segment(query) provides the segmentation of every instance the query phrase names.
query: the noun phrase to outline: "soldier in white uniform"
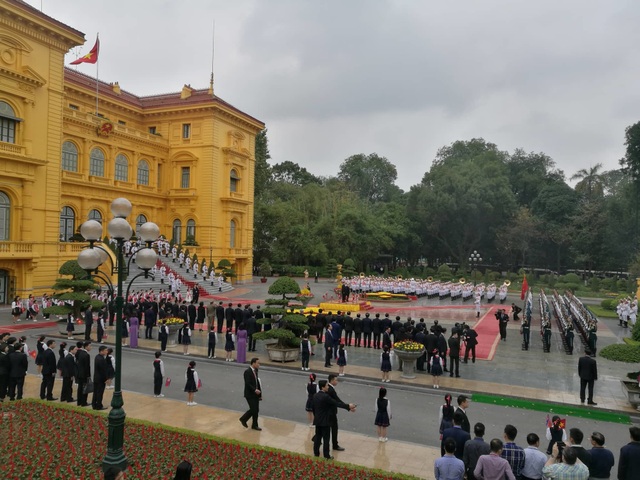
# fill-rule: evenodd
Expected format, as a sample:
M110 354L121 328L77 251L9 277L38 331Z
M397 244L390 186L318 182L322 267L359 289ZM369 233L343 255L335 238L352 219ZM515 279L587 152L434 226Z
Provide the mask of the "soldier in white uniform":
M199 264L196 260L193 265L194 278L197 278L199 271Z
M166 276L166 268L163 264L159 269L160 275L161 284L164 284Z
M203 281L205 281L206 282L208 274L208 266L204 262L202 266L202 271Z
M172 263L174 263L176 262L177 252L177 248L174 246L171 251L172 257Z
M178 256L179 264L180 268L184 268L183 267L185 260L185 254L181 251Z
M184 264L186 268L186 272L189 273L191 266L191 259L188 255L184 260Z

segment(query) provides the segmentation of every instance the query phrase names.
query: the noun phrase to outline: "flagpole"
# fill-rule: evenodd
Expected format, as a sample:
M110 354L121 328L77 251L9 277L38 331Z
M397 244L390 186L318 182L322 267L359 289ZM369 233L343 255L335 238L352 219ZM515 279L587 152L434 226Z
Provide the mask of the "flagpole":
M98 116L99 110L99 65L100 57L99 53L97 58L96 65L96 116ZM96 42L99 42L99 33L98 31Z

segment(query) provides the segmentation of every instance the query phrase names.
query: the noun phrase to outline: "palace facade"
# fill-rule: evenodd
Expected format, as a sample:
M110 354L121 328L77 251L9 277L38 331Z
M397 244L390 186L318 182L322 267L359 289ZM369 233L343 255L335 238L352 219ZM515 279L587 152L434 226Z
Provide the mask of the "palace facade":
M127 197L134 206L129 221L134 228L149 220L157 223L164 236L208 261L230 260L239 282L250 281L252 273L254 167L254 136L265 127L263 123L213 95L213 83L206 89L195 89L186 84L179 93L139 97L120 88L120 84L102 82L64 66L64 55L73 47L84 44L84 35L18 0L4 0L0 5L0 303L9 303L13 297L50 292L61 264L76 257L85 244L77 241L79 227L87 218L108 222L112 216L108 206L115 197Z

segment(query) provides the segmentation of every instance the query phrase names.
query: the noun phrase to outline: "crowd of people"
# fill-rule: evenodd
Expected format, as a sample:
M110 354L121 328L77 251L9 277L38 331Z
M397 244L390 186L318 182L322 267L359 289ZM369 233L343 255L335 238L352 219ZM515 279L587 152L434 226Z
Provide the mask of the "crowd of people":
M516 426L508 424L504 427L501 438L494 438L488 442L485 440L486 426L481 422L474 423L473 432L467 414L469 399L463 394L457 398L457 408L451 404L451 395L445 395L445 402L440 411L441 457L434 462L434 473L436 480L542 480L587 480L610 479L615 464L614 455L605 445L605 436L599 432L593 432L589 438L591 448L583 447L584 433L578 428L565 429L565 421L556 416L548 420L545 436L549 442L546 449L541 449L541 439L537 432L530 432L525 436L526 446L516 444L518 430ZM630 442L621 448L618 461L617 480L637 480L640 470L640 427L633 426L629 428Z

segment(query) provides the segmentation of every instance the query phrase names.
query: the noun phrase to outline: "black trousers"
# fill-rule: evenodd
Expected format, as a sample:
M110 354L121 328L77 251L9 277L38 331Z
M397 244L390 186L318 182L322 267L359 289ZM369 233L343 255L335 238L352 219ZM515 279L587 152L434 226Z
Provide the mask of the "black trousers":
M464 362L467 363L469 357L469 353L471 353L472 358L472 362L475 363L476 358L475 345L468 347L465 350Z
M362 333L360 332L356 332L355 335L355 346L356 346L360 347L361 345Z
M103 407L102 400L103 402L103 397L106 385L106 382L94 382L94 389L92 401L92 409L102 409Z
M100 326L98 324L97 329L97 341L98 343L102 342L102 339L104 335L104 329Z
M373 333L373 345L375 349L380 349L381 335L381 333Z
M160 395L161 393L163 381L163 377L160 375L154 375L154 395Z
M222 333L223 324L224 322L224 318L217 318L217 333Z
M460 360L459 355L455 356L451 356L450 359L450 376L453 377L454 375L459 376L459 368Z
M371 336L372 336L371 332L364 332L364 346L369 347L371 347Z
M256 339L253 338L253 334L249 335L248 336L248 350L251 351L255 351L256 349Z
M166 351L167 344L168 338L166 337L160 339L161 343L161 351Z
M339 446L338 439L338 420L337 415L333 415L330 423L331 435L332 444L333 448L337 448Z
M316 426L313 450L314 448L314 454L316 457L320 456L320 445L322 442L323 448L323 457L328 458L331 456L330 453L329 441L330 437L330 426Z
M23 398L23 389L24 385L25 377L10 377L9 384L8 393L10 400L18 399L19 400ZM17 391L17 398L16 395L16 389Z
M92 324L85 324L85 341L90 341L91 339L91 332Z
M309 366L310 353L308 352L302 352L301 356L302 368L308 368Z
M594 380L588 380L580 379L580 398L583 403L585 400L585 391L588 387L588 394L587 401L592 403L593 399Z
M149 326L145 326L145 338L148 339L152 339L153 337L152 332L153 334L153 325Z
M0 400L4 400L4 399L7 395L9 383L9 375L7 374L2 374L4 375L0 375Z
M77 396L77 405L80 406L85 406L89 403L87 402L88 398L88 395L84 393L84 386L87 382L88 379L84 378L85 379L78 379L77 381L78 385Z
M351 344L353 332L351 331L345 331L345 345L348 346Z
M325 367L327 367L331 365L332 351L332 347L327 347L326 342L325 344Z
M49 399L53 398L53 388L55 377L54 372L49 374L43 374L40 389L40 398L44 400L44 398Z
M71 401L73 397L73 377L63 377L62 389L60 396L60 401L67 402Z
M259 398L249 398L245 397L248 404L249 408L242 416L240 419L241 421L246 422L251 418L252 420L252 427L258 427L259 403Z
M209 342L208 345L208 351L207 355L211 357L212 357L215 355L215 351L216 343L214 342Z

